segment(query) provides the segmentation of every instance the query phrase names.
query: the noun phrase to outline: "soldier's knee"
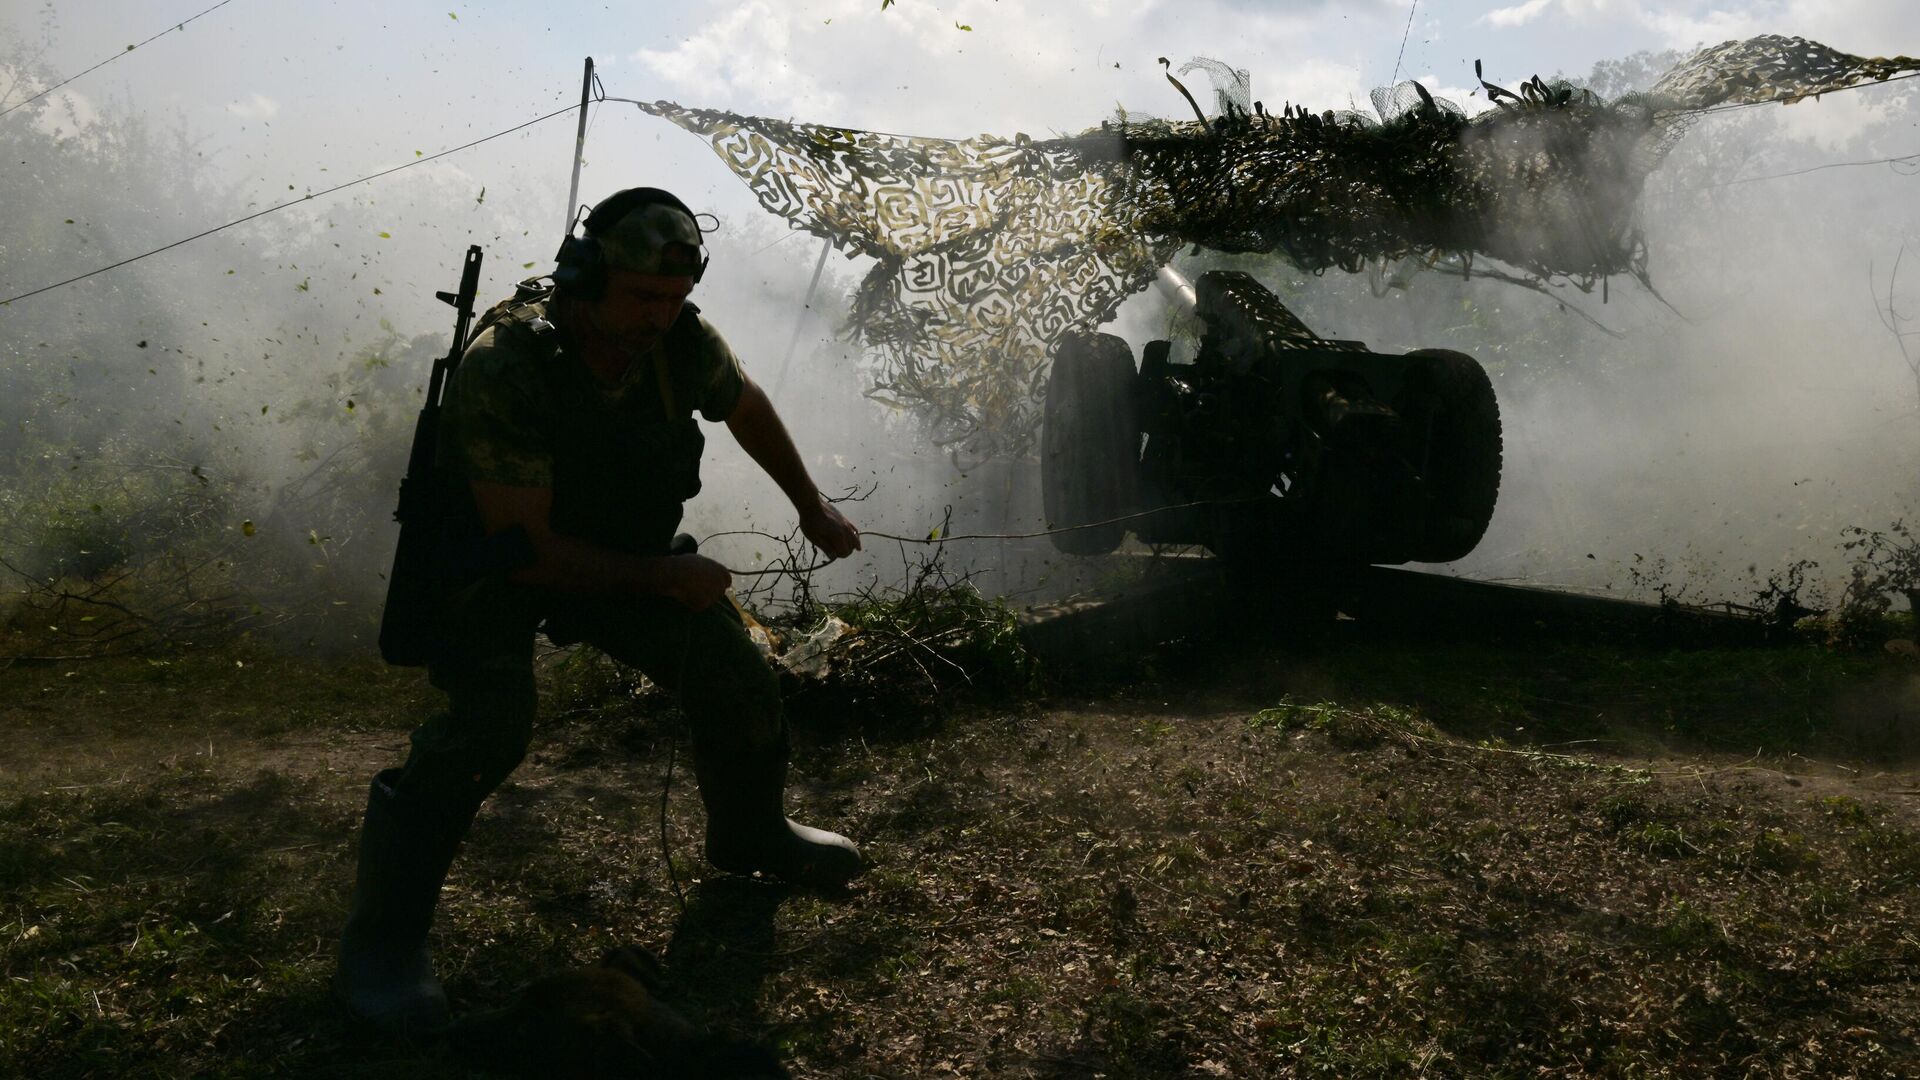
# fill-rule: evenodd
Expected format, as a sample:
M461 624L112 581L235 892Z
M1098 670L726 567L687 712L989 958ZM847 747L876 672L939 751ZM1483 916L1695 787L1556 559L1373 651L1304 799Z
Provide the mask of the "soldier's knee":
M475 774L474 780L488 791L497 786L523 761L530 745L535 714L535 704L532 692L523 695L509 694L488 703L483 714L469 718L466 725L468 740L466 755Z
M413 733L408 774L417 776L444 795L477 805L523 762L530 744L535 708L532 694L521 695L506 693L483 703L459 701L455 709L428 722Z
M489 732L487 736L475 740L470 752L470 759L473 783L489 793L508 777L525 759L531 739L531 723L527 727Z

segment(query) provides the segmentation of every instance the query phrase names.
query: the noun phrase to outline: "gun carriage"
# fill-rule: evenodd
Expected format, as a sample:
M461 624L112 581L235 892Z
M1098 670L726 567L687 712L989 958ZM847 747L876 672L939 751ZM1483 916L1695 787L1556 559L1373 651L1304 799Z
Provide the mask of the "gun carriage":
M1137 367L1126 341L1106 333L1067 334L1056 351L1045 397L1041 440L1043 501L1053 527L1103 524L1054 534L1058 549L1079 556L1116 551L1130 529L1146 544L1198 544L1237 564L1276 559L1350 565L1457 560L1471 552L1484 533L1498 496L1502 446L1498 405L1484 369L1466 354L1433 348L1395 355L1372 352L1361 342L1321 338L1248 274L1210 271L1191 285L1171 269L1160 271L1160 284L1199 316L1205 328L1191 362L1174 362L1170 340L1148 342ZM1111 520L1163 508L1128 521Z

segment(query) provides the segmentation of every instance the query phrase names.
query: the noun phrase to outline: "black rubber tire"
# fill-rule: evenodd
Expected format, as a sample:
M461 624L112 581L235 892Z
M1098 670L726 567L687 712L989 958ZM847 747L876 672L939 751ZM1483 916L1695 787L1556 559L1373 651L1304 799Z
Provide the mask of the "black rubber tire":
M1488 376L1478 362L1466 354L1444 349L1422 349L1409 352L1406 385L1398 411L1420 432L1431 422L1431 442L1425 473L1426 502L1419 536L1409 548L1410 561L1439 563L1462 559L1474 549L1486 531L1497 501L1502 465L1502 429L1497 399Z
M1138 498L1140 438L1134 403L1136 375L1133 356L1125 341L1110 334L1073 333L1064 336L1055 354L1046 389L1041 437L1043 506L1049 529L1109 520L1135 511ZM1100 555L1115 551L1127 532L1125 522L1051 534L1056 549L1073 555Z

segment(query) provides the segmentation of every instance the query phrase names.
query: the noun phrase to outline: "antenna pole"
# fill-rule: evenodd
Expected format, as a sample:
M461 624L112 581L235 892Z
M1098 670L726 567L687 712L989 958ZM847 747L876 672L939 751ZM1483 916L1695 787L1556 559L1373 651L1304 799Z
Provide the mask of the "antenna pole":
M563 236L571 234L576 212L587 122L587 108L591 97L594 62L590 56L585 59L580 109L572 168L570 188L563 227Z
M811 306L827 257L833 246L832 239L823 239L823 245L812 276L801 311L797 316L796 323L784 356L770 397L775 400L779 398L787 379L800 335L805 326L811 310Z

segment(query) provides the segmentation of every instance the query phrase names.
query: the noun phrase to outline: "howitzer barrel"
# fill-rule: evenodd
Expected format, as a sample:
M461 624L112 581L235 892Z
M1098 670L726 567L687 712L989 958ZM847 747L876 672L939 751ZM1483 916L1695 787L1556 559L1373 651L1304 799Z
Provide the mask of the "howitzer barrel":
M1163 295L1186 315L1192 315L1197 308L1197 293L1193 283L1170 265L1163 265L1155 273L1155 284Z

